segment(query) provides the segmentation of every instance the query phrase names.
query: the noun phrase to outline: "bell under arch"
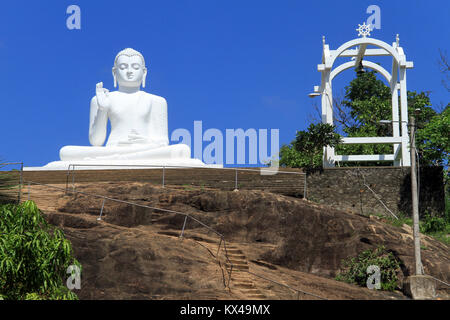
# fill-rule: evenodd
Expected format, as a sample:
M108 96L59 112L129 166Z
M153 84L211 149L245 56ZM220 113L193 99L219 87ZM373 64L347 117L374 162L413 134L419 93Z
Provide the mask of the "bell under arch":
M391 162L395 166L410 166L410 158L408 124L408 114L406 80L406 69L413 68L413 62L407 60L403 50L399 45L399 39L397 34L396 41L391 45L378 39L368 38L364 33L362 38L353 39L341 45L335 50L330 50L329 45L325 43L325 37L323 37L323 44L322 63L316 67L321 74L321 85L314 87L314 95L321 95L322 123L333 124L333 110L332 81L340 73L350 68L361 66L375 70L385 78L391 88L392 122L393 136L383 137L346 137L342 139L342 144L392 144L394 152L390 154L358 155L337 155L332 147L328 146L324 148L323 167L334 167L336 162L357 161L384 161ZM392 56L391 73L379 64L364 59L371 56ZM334 68L337 58L352 58L352 60L341 64Z

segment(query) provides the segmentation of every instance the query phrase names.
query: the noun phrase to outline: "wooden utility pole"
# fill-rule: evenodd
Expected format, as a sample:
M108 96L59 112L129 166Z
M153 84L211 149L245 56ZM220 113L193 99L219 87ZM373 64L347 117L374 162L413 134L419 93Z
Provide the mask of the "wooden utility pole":
M411 129L410 136L410 144L411 166L411 182L412 202L413 224L414 249L415 257L415 263L416 275L423 275L422 269L421 256L420 240L419 217L419 205L418 198L416 166L416 159L415 136L415 117L411 115L410 120L410 125Z

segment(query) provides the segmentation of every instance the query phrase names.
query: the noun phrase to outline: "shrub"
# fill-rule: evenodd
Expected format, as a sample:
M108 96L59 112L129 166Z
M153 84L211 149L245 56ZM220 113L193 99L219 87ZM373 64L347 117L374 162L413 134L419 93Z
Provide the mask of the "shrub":
M429 233L442 232L446 230L447 224L445 218L434 216L428 214L426 215L425 215L421 222L420 227L420 231L423 233Z
M343 281L348 283L360 285L365 287L367 284L367 279L371 274L367 274L367 269L370 265L374 265L380 268L381 279L380 280L381 290L385 290L392 291L397 288L397 284L398 280L397 273L400 269L400 264L396 257L390 252L386 250L384 246L381 246L375 249L363 251L356 257L349 258L342 261L342 271L336 276L336 280Z
M77 299L76 295L65 287L64 278L69 276L65 273L69 265L76 265L82 269L80 265L74 257L70 243L64 236L63 232L59 229L51 226L45 221L36 205L33 201L27 201L19 205L9 204L0 206L0 297L10 300L36 299Z

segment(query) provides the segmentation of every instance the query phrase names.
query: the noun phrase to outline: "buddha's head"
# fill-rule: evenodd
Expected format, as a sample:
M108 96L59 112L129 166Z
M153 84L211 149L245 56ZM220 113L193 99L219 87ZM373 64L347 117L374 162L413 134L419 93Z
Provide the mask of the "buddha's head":
M143 55L139 52L135 50L130 48L126 48L118 53L115 59L114 64L112 71L114 79L114 87L116 87L118 82L120 86L127 87L140 87L141 83L145 89L145 84L147 72L147 68L145 66L145 61Z

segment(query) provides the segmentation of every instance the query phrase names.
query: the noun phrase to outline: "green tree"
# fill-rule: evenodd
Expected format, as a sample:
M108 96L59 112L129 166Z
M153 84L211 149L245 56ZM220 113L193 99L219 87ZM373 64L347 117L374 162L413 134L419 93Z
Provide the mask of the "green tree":
M0 206L0 298L13 300L32 299L77 299L77 296L66 287L63 279L67 277L66 271L69 265L76 265L81 268L80 264L73 256L71 245L60 229L51 226L45 221L36 205L33 201L27 201L19 205L9 204Z
M375 71L356 72L356 76L345 89L344 99L334 103L335 131L346 137L361 137L392 136L392 126L379 123L383 120L392 120L392 101L390 88L377 78ZM416 109L421 111L416 117L418 128L416 135L416 145L419 152L419 159L422 165L440 165L448 163L448 157L449 149L448 144L449 130L448 107L441 113L437 113L431 106L428 92L407 91L408 114L415 114ZM314 151L308 153L290 144L281 148L280 153L280 164L285 166L302 167L306 165L321 166L322 150L321 144ZM337 144L335 153L348 155L369 154L393 154L393 144L353 144L349 145ZM385 162L345 162L340 164L344 166L350 166L357 165L366 166L389 165ZM312 149L309 144L305 150Z
M321 167L323 151L323 148L328 145L335 147L340 141L340 135L335 132L335 127L331 125L319 123L317 124L310 124L307 131L297 131L295 140L288 145L283 145L280 150L280 166L295 167L300 167L310 169Z
M450 144L450 105L449 103L441 113L431 112L429 111L424 117L421 112L418 124L419 128L416 134L416 140L421 161L423 165L442 165L448 167L449 162Z
M440 165L444 167L444 180L446 211L447 220L450 221L450 174L449 165L450 143L450 104L447 104L446 108L440 113L435 113L434 115L430 115L426 121L426 124L419 122L419 128L416 134L416 138L421 166L426 165Z
M372 71L368 72L357 72L355 77L345 89L345 95L342 104L342 108L350 120L343 123L342 127L342 131L345 136L352 137L362 137L385 136L389 135L389 127L384 125L380 124L380 120L387 120L392 119L391 110L391 96L390 89L380 80L376 79L376 72ZM386 154L393 153L393 149L392 145L386 144L357 144L355 145L339 145L336 149L337 154L355 155L358 154ZM382 164L373 162L361 163L360 161L359 165L377 165Z

